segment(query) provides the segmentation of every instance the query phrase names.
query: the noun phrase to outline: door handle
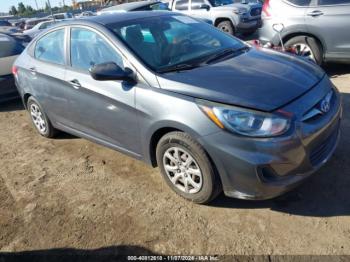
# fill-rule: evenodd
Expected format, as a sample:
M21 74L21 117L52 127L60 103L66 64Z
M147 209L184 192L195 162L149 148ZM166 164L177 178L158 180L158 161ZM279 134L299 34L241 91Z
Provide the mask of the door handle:
M315 17L320 16L324 14L322 11L318 10L314 10L306 14L309 16Z
M81 86L81 85L77 79L72 79L74 80L69 81L70 83L75 89L79 89Z
M31 67L30 69L29 67L29 70L32 75L36 75L37 71L35 67Z

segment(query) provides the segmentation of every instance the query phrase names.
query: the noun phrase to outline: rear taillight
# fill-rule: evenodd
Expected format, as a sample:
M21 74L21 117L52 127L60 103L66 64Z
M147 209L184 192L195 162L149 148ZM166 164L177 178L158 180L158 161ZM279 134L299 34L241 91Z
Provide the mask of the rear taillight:
M12 68L12 73L15 77L17 75L18 71L18 67L17 67L13 65Z
M265 0L263 6L262 11L266 17L270 17L271 16L270 9L270 0Z

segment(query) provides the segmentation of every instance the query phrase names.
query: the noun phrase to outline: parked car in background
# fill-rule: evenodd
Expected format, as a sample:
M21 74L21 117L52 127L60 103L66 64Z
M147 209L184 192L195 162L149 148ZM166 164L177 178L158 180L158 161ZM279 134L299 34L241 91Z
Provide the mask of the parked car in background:
M30 42L31 38L29 36L23 35L22 30L19 28L15 26L11 26L13 25L7 21L1 20L0 23L0 32L1 34L5 34L9 36L13 37L22 42Z
M163 10L169 10L167 4L161 2L153 1L141 1L137 2L133 2L121 4L105 8L97 12L97 15L108 14L120 12L141 11Z
M197 18L208 19L212 21L213 25L220 29L220 30L233 35L237 33L252 34L261 24L261 15L262 5L259 3L251 3L247 4L235 3L231 0L171 0L169 3L169 8L173 11L180 12Z
M0 33L12 34L15 33L20 33L21 31L18 27L14 26L9 22L4 20L0 20Z
M24 46L20 42L8 35L0 33L0 102L2 102L13 99L19 97L19 95L15 85L13 76L11 72L13 63L20 53L24 50Z
M223 190L227 196L245 199L263 199L275 197L297 186L329 160L337 145L342 111L340 95L323 70L312 62L294 56L265 49L257 49L198 20L178 13L154 11L150 12L133 12L105 15L65 22L53 27L30 43L15 62L14 70L17 87L38 133L46 137L53 137L58 129L99 143L159 167L166 182L176 193L189 200L199 203L209 202Z
M24 30L28 30L32 28L39 23L44 21L48 21L52 19L46 18L33 18L31 19L27 19L25 22Z
M85 11L81 13L76 16L78 18L87 17L96 15L95 14L95 13L91 11Z
M303 56L309 57L319 64L330 61L335 62L350 62L350 0L265 0L262 16L263 25L259 32L259 39L263 42L270 42L276 45L280 44L279 34L272 29L274 24L283 24L284 28L281 34L284 44L288 48L295 48Z
M32 38L33 38L42 31L48 28L53 25L56 21L52 20L50 21L44 21L39 23L32 28L28 30L23 31L23 34L30 36Z
M47 19L53 19L60 20L69 19L73 18L73 15L71 13L65 12L67 13L58 13L44 17Z

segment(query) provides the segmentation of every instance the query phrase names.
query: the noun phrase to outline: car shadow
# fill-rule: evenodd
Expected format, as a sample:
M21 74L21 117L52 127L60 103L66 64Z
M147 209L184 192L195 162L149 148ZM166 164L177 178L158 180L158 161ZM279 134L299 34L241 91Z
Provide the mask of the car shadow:
M1 103L0 104L0 112L6 112L17 111L24 110L24 107L22 102L20 98Z
M324 64L323 68L326 72L330 78L336 78L345 74L350 74L350 64L345 64L337 63L339 64L334 63L330 63L325 65Z
M91 250L78 249L70 248L63 248L42 250L38 250L17 252L0 252L0 261L13 262L18 262L22 261L31 262L48 262L46 261L55 262L93 262L98 261L102 262L113 261L130 261L127 256L154 256L159 255L145 248L139 246L125 245L121 245L119 246L115 246L105 247L97 249Z
M346 216L350 216L350 148L350 115L346 112L350 112L350 93L342 93L343 103L343 117L341 127L341 136L339 144L333 156L327 164L318 171L309 179L297 188L290 192L274 199L263 201L252 201L232 199L227 197L222 194L209 205L220 208L247 209L256 209L265 208L289 214L304 216L321 217Z

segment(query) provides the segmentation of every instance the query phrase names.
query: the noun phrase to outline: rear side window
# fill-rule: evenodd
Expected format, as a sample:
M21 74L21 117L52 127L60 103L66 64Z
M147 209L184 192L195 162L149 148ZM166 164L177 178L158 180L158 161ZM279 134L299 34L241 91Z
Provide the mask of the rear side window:
M350 0L319 0L319 5L333 5L346 4L350 4Z
M53 63L63 65L65 64L64 59L64 41L65 29L60 29L53 32L47 34L38 40L35 47L34 55L36 59Z
M309 6L311 2L311 0L287 0L288 2L294 5L301 6Z
M83 70L87 70L94 65L106 62L114 62L121 67L123 66L122 57L117 53L115 49L110 46L100 35L90 30L81 28L72 28L71 33L71 66L78 69Z
M175 5L175 9L178 10L188 10L188 2L189 4L188 0L178 0L180 1L176 1Z

